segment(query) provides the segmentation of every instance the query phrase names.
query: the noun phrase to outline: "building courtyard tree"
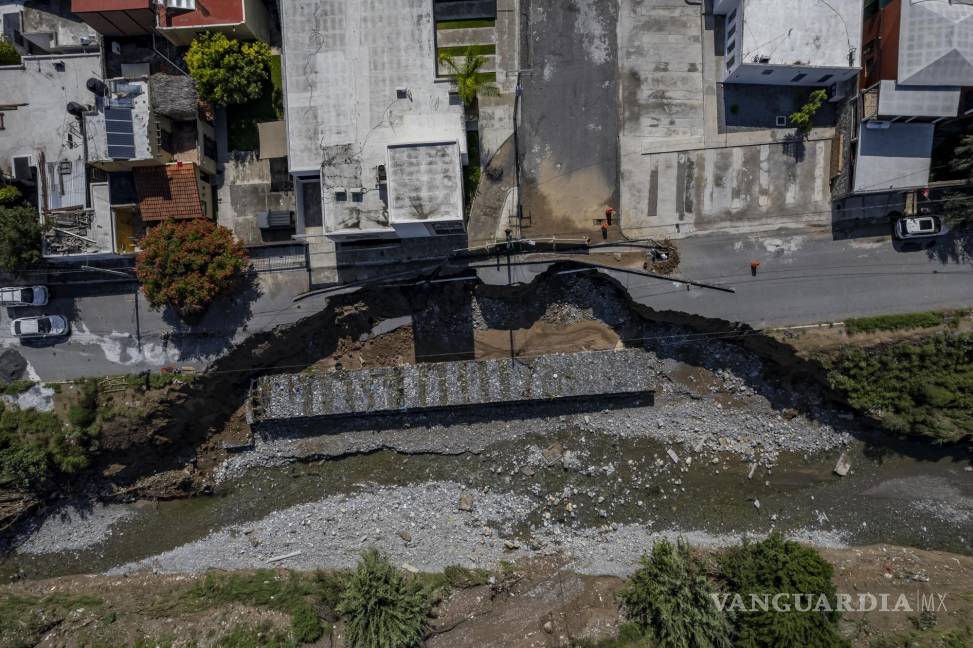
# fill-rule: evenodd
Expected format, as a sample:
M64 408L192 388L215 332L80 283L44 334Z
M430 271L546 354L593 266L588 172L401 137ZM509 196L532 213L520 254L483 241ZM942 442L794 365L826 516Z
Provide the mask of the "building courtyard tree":
M182 317L191 318L200 316L216 297L227 292L239 283L249 263L244 246L234 238L230 230L202 218L184 221L166 221L153 228L138 244L142 251L137 257L136 271L146 298L153 307L159 308L169 305Z
M185 57L190 75L194 80L200 97L214 104L224 105L244 103L260 97L270 76L271 49L262 41L245 42L229 38L221 32L202 32L194 39Z
M36 211L28 205L18 205L14 206L0 206L0 269L11 270L29 267L41 261L41 240L42 228Z

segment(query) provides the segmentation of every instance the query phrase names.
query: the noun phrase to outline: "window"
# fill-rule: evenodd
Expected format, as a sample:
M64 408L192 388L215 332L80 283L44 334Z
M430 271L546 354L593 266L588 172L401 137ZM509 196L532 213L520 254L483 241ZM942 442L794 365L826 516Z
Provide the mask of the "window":
M203 183L208 185L211 184L211 176L208 174L202 171L199 172L200 181Z
M804 73L797 73L791 80L792 83L798 82L805 78L807 75Z
M347 192L343 190L335 190L335 202L347 202Z
M733 23L733 22L736 17L737 13L737 9L735 8L729 15L727 19L727 23Z
M728 31L725 38L730 39L735 34L736 28L734 24Z
M4 120L4 113L0 112L0 130L4 130L5 129Z
M172 132L165 130L159 130L159 147L164 151L171 153L173 149L172 136Z
M217 156L217 146L215 140L205 135L203 137L203 152L204 156L213 160L216 160Z
M833 76L832 74L827 74L823 76L816 82L820 83L824 83L830 80Z
M726 64L727 68L731 68L734 66L735 62L735 55L728 60Z
M735 49L735 41L731 41L728 46L726 52L727 54L731 54Z
M771 69L766 69L762 71L761 74L767 76L773 74L773 70Z

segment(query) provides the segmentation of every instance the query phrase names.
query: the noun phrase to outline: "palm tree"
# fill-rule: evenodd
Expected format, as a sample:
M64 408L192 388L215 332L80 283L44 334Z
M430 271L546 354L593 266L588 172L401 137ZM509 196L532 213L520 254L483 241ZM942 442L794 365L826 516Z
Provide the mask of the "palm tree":
M486 62L486 58L475 51L474 47L470 46L463 55L461 62L444 53L440 53L439 61L449 70L449 75L457 84L459 97L463 102L468 115L476 115L479 96L499 96L500 92L497 86L486 81L485 74L480 71Z

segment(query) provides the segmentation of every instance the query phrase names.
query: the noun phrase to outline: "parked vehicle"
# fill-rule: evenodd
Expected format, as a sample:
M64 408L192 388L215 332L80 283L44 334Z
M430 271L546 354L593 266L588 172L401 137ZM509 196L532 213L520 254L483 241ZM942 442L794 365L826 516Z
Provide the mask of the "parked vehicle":
M45 338L59 337L66 335L70 332L70 325L67 319L60 315L43 315L41 316L19 318L11 321L11 330L12 334L22 339Z
M46 286L35 286L31 287L6 287L0 288L0 306L16 307L19 306L42 306L48 303L49 294Z
M896 221L894 228L894 234L897 239L907 239L933 237L947 233L949 230L940 217L933 215L922 215L920 216L902 218Z

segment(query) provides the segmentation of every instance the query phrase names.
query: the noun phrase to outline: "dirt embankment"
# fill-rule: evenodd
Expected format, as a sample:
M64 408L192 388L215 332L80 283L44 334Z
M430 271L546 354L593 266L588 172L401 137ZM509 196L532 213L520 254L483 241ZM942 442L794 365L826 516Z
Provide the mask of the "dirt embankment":
M569 350L640 346L671 355L673 341L700 342L680 360L712 368L712 358L707 357L707 340L720 340L737 345L761 358L766 379L776 384L775 394L799 394L798 402L772 402L781 408L793 408L812 417L824 402L843 407L840 396L829 388L825 370L816 362L800 357L789 345L739 324L670 312L657 312L633 302L620 284L602 275L557 275L562 266L555 266L526 286L502 287L466 283L370 290L335 297L325 309L291 325L254 335L222 357L193 382L169 390L161 401L144 404L144 414L106 444L85 479L59 485L58 493L106 499L169 498L207 492L214 469L228 457L226 448L248 443L249 431L243 417L244 402L252 380L266 373L323 370L503 355L525 356ZM411 326L379 336L370 335L378 324L399 317ZM659 335L645 333L652 326L659 327Z
M210 646L235 628L261 626L286 632L290 628L288 614L268 607L218 601L188 606L179 604L203 576L185 577L140 574L124 577L80 576L13 584L0 588L0 616L7 622L0 630L0 642L26 631L43 646L83 645L155 645L155 641L181 647L197 640L199 646ZM613 637L622 621L615 596L623 580L612 576L585 576L566 571L558 557L508 564L493 574L494 584L455 587L434 612L427 648L545 648L574 645L583 640L595 641ZM973 625L973 557L880 545L848 550L826 550L821 553L834 565L838 593L886 595L893 603L903 594L913 609L890 612L846 613L841 626L856 647L865 648L873 639L913 631L919 622L939 632ZM340 621L319 645L341 645L342 627ZM917 602L923 598L935 602L936 613L922 616Z

